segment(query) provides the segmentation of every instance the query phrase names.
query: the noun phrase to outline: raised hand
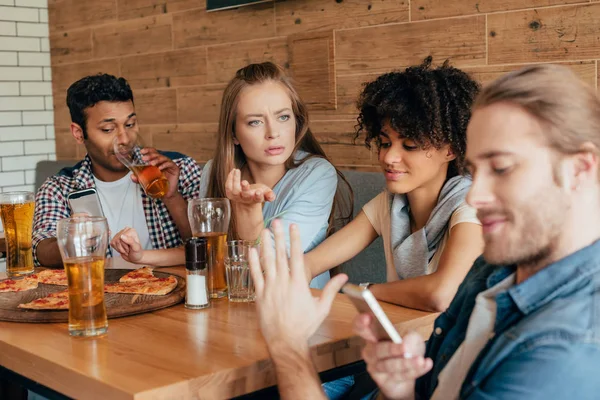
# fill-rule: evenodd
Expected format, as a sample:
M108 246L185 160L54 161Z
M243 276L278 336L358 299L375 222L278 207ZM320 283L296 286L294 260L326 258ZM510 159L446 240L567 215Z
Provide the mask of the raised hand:
M263 184L249 184L249 182L241 179L241 171L238 169L233 169L228 175L225 185L226 193L227 198L233 202L240 204L245 204L249 205L254 204L261 204L267 201L274 201L276 196L272 189Z
M275 220L272 225L275 239L275 246L273 246L270 232L266 229L262 231L261 250L261 259L260 261L256 249L251 249L250 260L250 268L255 287L257 309L262 333L269 347L280 345L293 349L306 347L308 339L313 335L328 314L336 294L347 280L347 276L343 274L336 275L326 286L319 297L314 297L309 287L304 267L304 260L299 230L293 223L290 227L290 258L288 262L285 239L281 221Z
M433 366L432 360L424 357L425 345L422 337L414 331L404 335L402 343L396 344L390 341L377 341L372 323L372 316L368 314L361 314L354 320L354 331L366 341L366 345L362 353L363 358L367 366L367 370L382 392L386 399L414 399L416 379L426 374Z

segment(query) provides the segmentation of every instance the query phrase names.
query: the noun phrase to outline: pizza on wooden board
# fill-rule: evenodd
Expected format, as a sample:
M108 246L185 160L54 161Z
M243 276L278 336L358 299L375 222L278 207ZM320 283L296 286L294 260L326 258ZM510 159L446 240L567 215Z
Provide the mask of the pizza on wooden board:
M39 283L54 285L66 286L68 285L66 271L63 269L45 269L37 274Z
M63 291L52 293L45 297L36 299L28 303L20 304L19 303L18 308L37 310L67 310L69 305L68 290L63 290Z
M153 275L153 268L146 266L141 268L131 271L122 276L118 281L122 283L143 280L153 280L158 278Z
M7 279L0 281L0 293L7 292L19 292L34 289L38 287L38 277L34 274L17 280L11 279Z
M110 293L136 294L157 295L165 295L171 292L177 285L177 279L172 275L166 278L160 278L154 277L150 279L146 280L139 279L131 281L112 283L105 284L105 292Z
M159 278L153 275L152 268L144 267L139 269L131 271L121 277L119 282L105 284L104 291L108 293L134 294L157 295L165 295L171 292L177 285L177 279L171 275L166 278ZM18 306L19 308L37 310L67 310L69 302L68 299L68 290L63 290ZM64 270L57 270L47 269L36 275L32 275L27 278L37 287L38 282L43 283L57 285L67 285L66 280L66 275Z

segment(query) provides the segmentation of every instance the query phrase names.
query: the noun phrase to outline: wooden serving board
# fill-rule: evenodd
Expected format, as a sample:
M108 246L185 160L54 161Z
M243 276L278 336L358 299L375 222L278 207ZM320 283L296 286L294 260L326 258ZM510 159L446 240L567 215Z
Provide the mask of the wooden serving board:
M30 302L37 298L44 297L51 293L65 290L66 286L49 285L39 283L38 288L27 291L0 293L0 320L13 322L46 323L68 322L68 310L27 310L18 308L19 304ZM167 295L159 296L155 295L131 294L104 293L108 319L144 313L168 307L180 303L185 297L185 279L177 275L154 271L155 276L161 278L172 275L177 279L178 283L175 289ZM125 274L132 270L124 269L105 269L105 283L116 282Z

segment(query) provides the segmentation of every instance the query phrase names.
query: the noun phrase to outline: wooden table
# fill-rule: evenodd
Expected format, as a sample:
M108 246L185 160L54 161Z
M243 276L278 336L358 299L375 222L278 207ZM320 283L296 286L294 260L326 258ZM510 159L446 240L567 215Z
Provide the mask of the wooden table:
M35 324L0 322L0 365L30 379L70 397L92 399L207 399L228 398L256 391L276 384L274 370L258 327L254 303L229 303L225 298L211 302L211 307L204 310L186 310L182 304L170 308L135 316L109 320L109 329L106 337L91 339L72 338L68 334L66 324ZM310 341L314 362L319 372L346 365L360 360L361 340L353 335L351 325L356 313L355 308L345 295L339 294L334 302L330 315ZM401 334L411 329L416 330L426 337L430 334L436 314L429 313L383 304L384 309ZM162 269L182 275L183 268Z
M6 245L4 232L0 232L0 253L6 251Z

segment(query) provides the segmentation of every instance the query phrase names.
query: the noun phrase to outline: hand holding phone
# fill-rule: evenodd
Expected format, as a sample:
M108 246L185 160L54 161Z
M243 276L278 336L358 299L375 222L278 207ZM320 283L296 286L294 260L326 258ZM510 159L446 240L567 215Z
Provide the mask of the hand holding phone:
M86 214L90 216L98 216L102 217L104 216L99 197L95 188L89 188L70 193L67 197L69 204L73 214Z
M373 330L376 336L377 340L390 340L395 343L402 343L402 338L389 319L372 293L368 289L352 284L345 284L341 291L348 296L360 313L366 313L371 315L372 317Z

